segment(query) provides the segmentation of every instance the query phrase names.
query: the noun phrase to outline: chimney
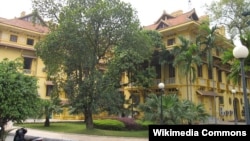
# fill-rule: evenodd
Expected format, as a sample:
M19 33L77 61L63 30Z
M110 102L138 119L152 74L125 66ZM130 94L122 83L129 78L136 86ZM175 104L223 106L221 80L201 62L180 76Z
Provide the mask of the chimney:
M25 11L22 11L20 15L21 17L25 16Z

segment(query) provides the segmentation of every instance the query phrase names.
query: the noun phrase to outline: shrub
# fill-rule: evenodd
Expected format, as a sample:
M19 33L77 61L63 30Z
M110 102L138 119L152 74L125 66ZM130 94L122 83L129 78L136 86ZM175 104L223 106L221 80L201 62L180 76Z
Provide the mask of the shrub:
M147 121L137 120L135 122L140 125L142 130L148 130L148 125L155 124L151 121Z
M94 127L96 128L108 130L125 130L125 126L123 122L113 119L103 119L101 120L94 120Z
M140 130L141 128L141 126L135 122L136 121L132 118L122 117L123 118L118 118L116 119L124 123L125 124L125 128L128 130Z

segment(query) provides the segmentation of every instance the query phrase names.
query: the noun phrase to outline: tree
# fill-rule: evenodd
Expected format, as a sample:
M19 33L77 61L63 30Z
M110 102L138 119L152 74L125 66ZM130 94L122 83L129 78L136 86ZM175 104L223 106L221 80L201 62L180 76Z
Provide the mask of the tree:
M186 123L193 125L191 124L196 124L202 122L204 123L205 122L208 120L209 115L210 114L206 113L205 107L204 109L204 104L200 103L199 104L195 104L192 102L188 100L183 100L182 103L183 111L185 111L183 115L183 119L184 119L188 122Z
M241 72L240 63L239 59L236 59L233 55L233 50L232 48L228 48L223 54L222 59L223 64L230 63L232 67L231 68L230 75L229 73L228 79L229 79L233 80L234 84L235 84L241 80L239 75ZM242 44L248 48L249 51L250 47L250 32L249 32L245 34L241 36L240 35L240 39L242 43ZM249 56L245 59L244 68L246 73L249 74L250 70L250 56Z
M181 36L179 38L180 42L181 40L181 45L179 46L175 46L171 52L175 57L173 64L174 67L178 66L179 70L180 73L185 75L186 79L187 87L187 100L191 100L192 102L192 88L190 87L191 96L190 94L189 95L189 90L188 87L195 81L196 77L196 67L197 65L201 65L201 59L198 53L199 49L197 45L193 43Z
M249 29L248 23L249 25L249 17L242 14L245 12L249 12L250 3L249 0L220 0L218 1L214 1L209 5L206 6L212 22L214 22L218 24L218 25L222 25L226 27L228 33L230 34L232 40L237 35L241 35L250 30Z
M37 102L38 104L40 99L38 96L38 91L37 80L35 77L26 75L22 73L23 64L21 63L22 59L18 59L11 61L6 58L1 62L0 63L0 104L0 128L1 126L0 135L0 140L4 140L4 133L5 129L4 128L7 123L7 122L11 121L16 122L21 122L28 118L34 114L38 107Z
M43 16L45 15L57 23L50 27L51 31L41 42L37 43L35 47L37 51L38 56L42 58L48 70L48 75L54 76L59 74L66 76L60 82L69 98L71 105L79 112L83 112L87 129L93 128L93 120L92 116L93 112L97 112L104 108L103 106L111 112L118 110L121 99L120 93L117 89L117 84L113 84L113 80L106 76L105 71L100 71L102 65L101 62L106 62L107 65L112 58L108 56L112 54L113 50L118 46L122 46L126 39L130 37L136 36L140 28L138 19L130 5L118 0L73 0L63 1L63 4L48 0L37 0L33 3L36 12ZM110 103L108 105L104 103Z
M200 56L206 56L206 58L204 58L200 57L203 59L207 62L208 70L209 73L210 71L209 79L213 80L212 81L212 91L216 90L215 89L214 72L213 73L214 61L213 50L222 50L224 49L216 45L216 37L218 37L216 32L218 28L217 25L216 25L211 28L209 27L208 23L205 22L201 24L199 33L198 37L197 37L200 49ZM214 107L215 119L215 123L217 123L216 114L216 98L214 95L214 103L215 109Z

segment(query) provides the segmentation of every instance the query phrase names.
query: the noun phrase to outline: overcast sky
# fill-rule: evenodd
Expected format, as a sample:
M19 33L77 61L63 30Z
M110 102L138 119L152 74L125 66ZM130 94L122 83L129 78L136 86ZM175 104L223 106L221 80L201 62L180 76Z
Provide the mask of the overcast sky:
M137 10L139 19L140 19L142 25L148 25L152 24L160 17L164 10L169 14L175 11L179 10L183 10L183 12L186 12L193 8L195 8L198 15L199 16L200 16L204 15L205 10L204 5L206 3L210 3L215 0L121 0L125 2L131 3L132 7L133 7ZM24 11L27 13L29 13L32 11L31 0L0 0L0 17L10 19L15 17L19 17L21 12ZM191 1L191 3L188 2Z

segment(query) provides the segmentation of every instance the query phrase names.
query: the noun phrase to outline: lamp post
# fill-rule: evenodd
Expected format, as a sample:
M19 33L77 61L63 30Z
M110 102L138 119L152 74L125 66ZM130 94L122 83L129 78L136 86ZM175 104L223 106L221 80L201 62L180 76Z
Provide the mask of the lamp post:
M161 99L160 104L161 108L160 106L160 123L162 126L163 122L163 114L162 101L162 94L163 96L165 86L164 83L163 84L162 82L158 84L158 88L161 89L162 92L160 96Z
M233 89L231 91L233 95L233 107L234 115L234 119L235 125L237 125L238 119L237 120L237 115L236 102L235 97L236 91L237 90Z
M245 120L247 125L250 125L249 112L249 106L247 97L246 88L245 76L244 67L244 59L248 56L249 52L247 47L243 46L237 46L233 49L233 53L234 57L240 60L241 71L242 79L242 83L244 100L245 114Z

